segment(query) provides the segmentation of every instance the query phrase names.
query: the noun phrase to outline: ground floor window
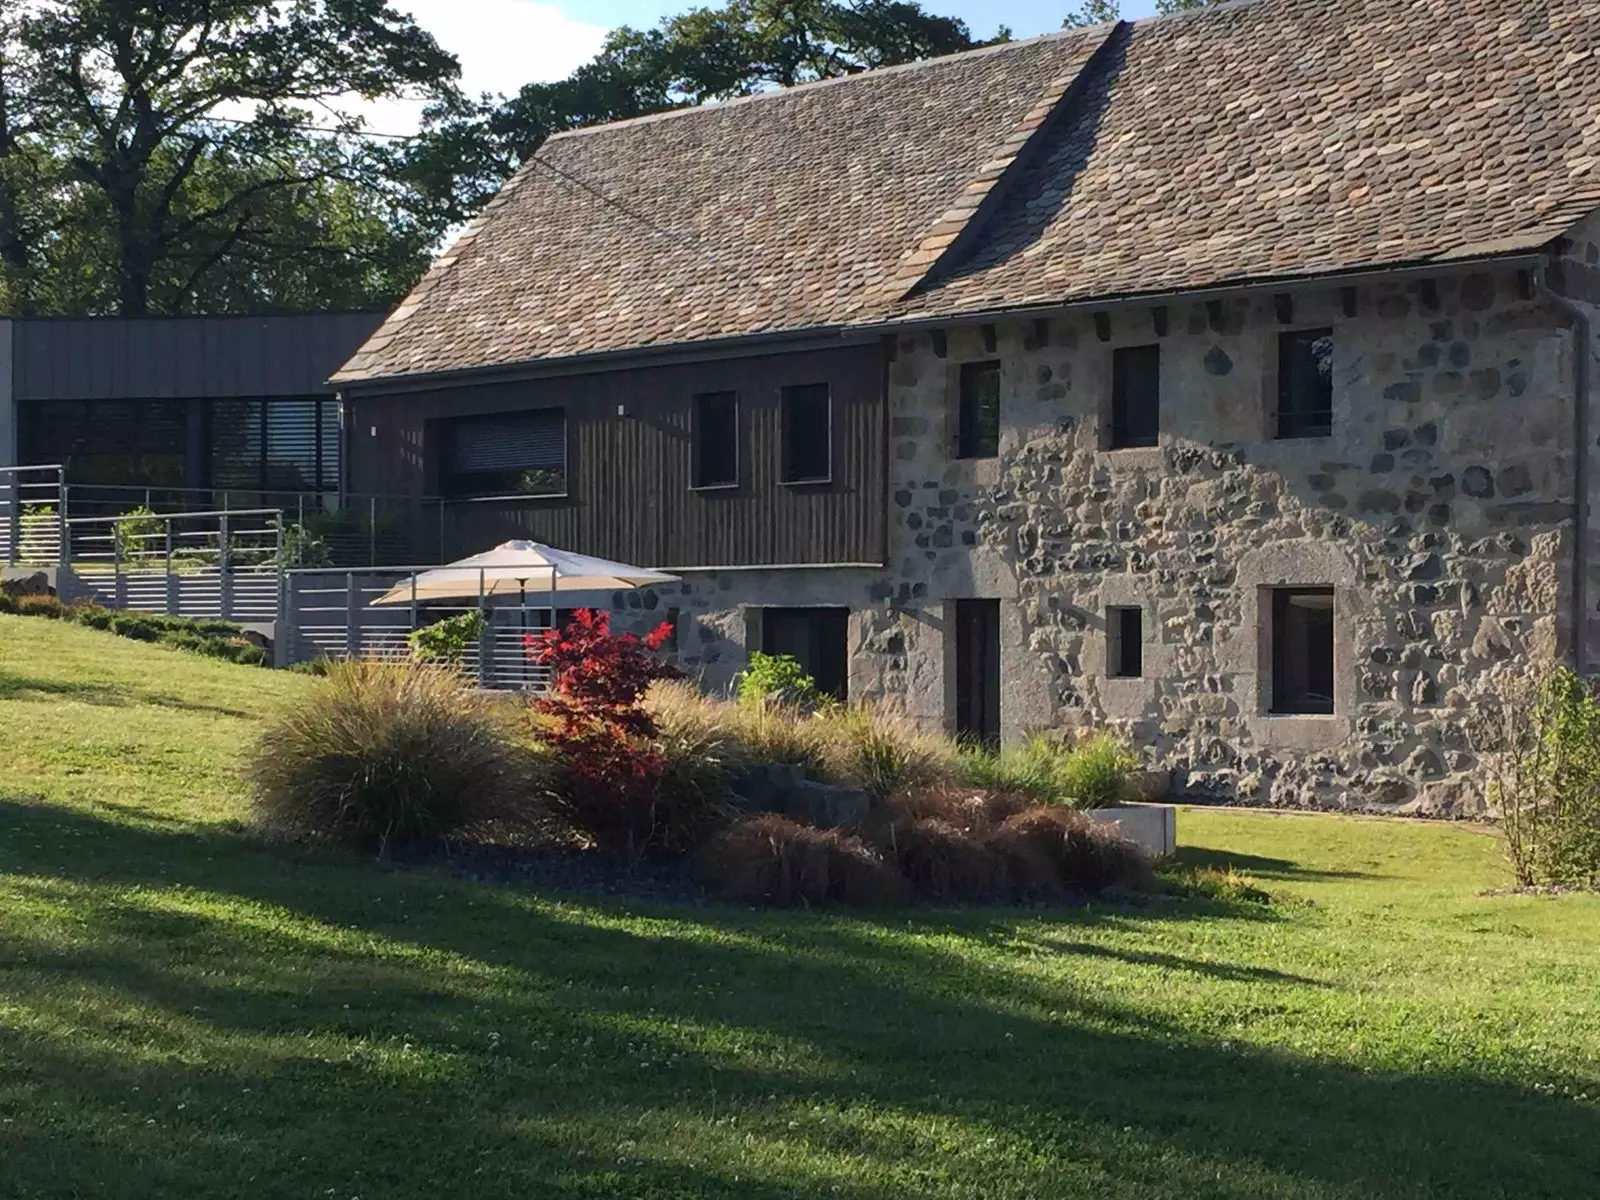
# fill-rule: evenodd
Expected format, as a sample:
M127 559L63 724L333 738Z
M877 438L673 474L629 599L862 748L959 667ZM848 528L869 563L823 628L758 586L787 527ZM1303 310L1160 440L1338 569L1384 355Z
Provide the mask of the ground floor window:
M441 494L459 498L560 496L567 492L567 435L564 409L543 409L444 420L437 423L437 434L442 452L439 475Z
M1271 619L1272 689L1270 712L1284 714L1332 714L1334 710L1334 589L1324 588L1281 588L1272 590Z
M848 608L801 607L797 608L764 608L761 613L761 650L767 654L792 656L814 681L819 691L841 701L848 700Z

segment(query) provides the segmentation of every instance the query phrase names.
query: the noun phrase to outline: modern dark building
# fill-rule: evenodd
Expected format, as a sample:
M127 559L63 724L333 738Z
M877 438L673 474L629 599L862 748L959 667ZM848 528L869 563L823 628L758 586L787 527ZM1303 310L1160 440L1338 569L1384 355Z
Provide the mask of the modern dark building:
M148 494L157 507L204 507L214 493L232 492L236 506L264 493L336 496L341 488L343 462L339 404L327 378L380 325L381 313L334 313L253 317L95 318L0 319L0 465L58 463L66 467L66 480L84 495L108 504L125 488Z

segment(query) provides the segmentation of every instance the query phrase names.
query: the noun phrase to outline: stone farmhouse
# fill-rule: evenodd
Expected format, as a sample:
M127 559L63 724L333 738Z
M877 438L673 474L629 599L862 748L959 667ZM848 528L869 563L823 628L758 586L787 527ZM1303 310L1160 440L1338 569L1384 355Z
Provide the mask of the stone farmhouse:
M678 572L682 587L627 601L678 622L681 665L725 684L754 649L796 653L827 688L975 738L1011 738L1033 729L1110 724L1172 770L1179 793L1261 803L1467 814L1482 806L1462 709L1495 674L1558 655L1586 670L1597 656L1600 555L1593 513L1600 304L1600 2L1585 0L1246 0L1185 15L1091 28L551 138L335 378L346 405L348 481L356 490L444 496L470 516L463 553L517 535Z

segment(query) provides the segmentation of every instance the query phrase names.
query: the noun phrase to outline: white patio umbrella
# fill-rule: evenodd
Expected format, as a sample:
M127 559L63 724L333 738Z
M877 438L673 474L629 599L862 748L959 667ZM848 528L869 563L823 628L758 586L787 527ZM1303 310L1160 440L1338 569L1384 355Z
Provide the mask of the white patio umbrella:
M678 577L658 571L566 551L532 541L515 540L444 566L403 579L370 603L374 605L397 605L453 599L472 599L514 594L525 600L529 586L550 593L553 620L556 593L626 589L678 582Z

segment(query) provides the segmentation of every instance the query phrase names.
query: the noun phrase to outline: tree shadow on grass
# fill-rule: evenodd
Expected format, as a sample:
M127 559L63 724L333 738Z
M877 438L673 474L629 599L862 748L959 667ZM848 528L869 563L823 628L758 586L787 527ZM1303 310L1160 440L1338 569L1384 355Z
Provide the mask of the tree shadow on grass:
M123 707L148 706L255 720L258 714L228 707L200 704L182 697L121 684L52 680L0 670L0 700L26 700L33 697L54 697L101 707Z
M1588 1194L1600 1116L1594 1107L1479 1075L1404 1075L1226 1045L1193 1023L1108 999L1087 977L1051 978L960 947L1035 918L910 912L872 922L827 915L545 901L424 871L394 871L315 854L297 857L232 834L179 834L114 825L61 809L0 801L0 871L26 875L25 898L63 913L70 937L30 922L0 941L0 986L18 1014L0 1034L0 1154L25 1194L302 1195L796 1196L800 1195L1175 1196L1566 1197ZM1298 976L1209 974L1210 989L1303 988ZM1189 972L1197 965L1177 956L1131 954L1137 964ZM1094 927L1096 911L1052 913L1060 928ZM1169 918L1118 911L1118 924Z
M1347 870L1326 870L1308 867L1291 860L1220 850L1185 846L1179 848L1174 858L1178 864L1198 869L1235 870L1263 879L1292 881L1377 880L1386 876L1366 872Z

